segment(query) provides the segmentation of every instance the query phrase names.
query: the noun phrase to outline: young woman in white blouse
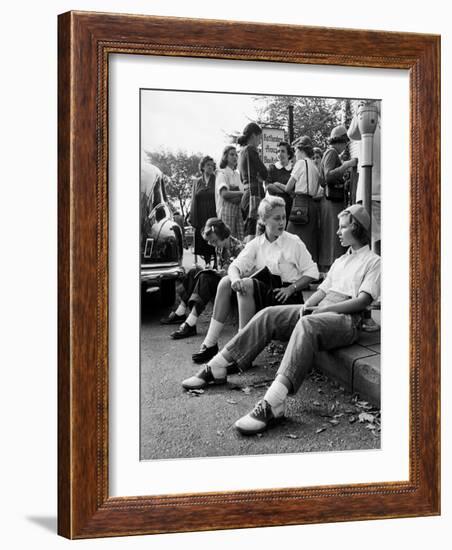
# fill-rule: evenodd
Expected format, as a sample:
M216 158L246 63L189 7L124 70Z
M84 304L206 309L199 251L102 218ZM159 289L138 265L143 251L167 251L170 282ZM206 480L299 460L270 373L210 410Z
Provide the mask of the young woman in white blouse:
M200 350L192 356L193 360L200 363L208 360L218 352L218 340L225 322L230 312L232 295L236 294L238 303L239 319L239 328L243 328L257 311L268 306L303 302L301 290L319 276L317 267L303 242L297 237L285 231L286 218L285 203L280 197L266 196L261 202L258 209L258 230L260 234L247 244L245 248L229 267L228 275L221 280L217 290L212 317L208 331ZM250 277L263 268L268 268L267 277Z
M294 205L296 205L296 196L300 196L306 209L306 216L301 220L291 215L294 210L294 206L292 208L287 227L287 231L300 237L306 246L314 260L318 262L318 235L319 229L318 208L314 200L319 191L319 172L316 165L312 159L314 151L311 140L308 136L301 136L295 143L295 148L296 162L286 186L286 193L291 194Z

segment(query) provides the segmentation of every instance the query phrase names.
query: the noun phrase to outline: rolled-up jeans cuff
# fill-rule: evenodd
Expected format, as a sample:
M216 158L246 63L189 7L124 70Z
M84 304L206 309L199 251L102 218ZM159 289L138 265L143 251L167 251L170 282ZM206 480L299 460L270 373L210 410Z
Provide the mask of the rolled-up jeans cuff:
M230 341L222 350L221 352L223 356L227 361L235 364L240 370L244 370L251 365L253 360L259 352L256 353L256 349L261 350L266 346L265 338L262 338L263 342L259 341L255 342L253 346L248 346L246 350L242 350L234 341Z

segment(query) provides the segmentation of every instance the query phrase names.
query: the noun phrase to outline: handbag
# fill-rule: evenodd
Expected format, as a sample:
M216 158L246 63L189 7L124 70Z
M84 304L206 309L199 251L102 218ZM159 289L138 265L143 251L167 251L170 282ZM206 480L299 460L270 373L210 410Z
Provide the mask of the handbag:
M342 184L337 185L333 186L331 184L327 184L325 188L325 198L330 201L335 202L344 202L345 196L344 189L344 185Z
M305 158L306 174L307 190L307 194L303 193L295 193L291 209L289 216L289 221L295 224L301 225L305 225L309 223L309 204L310 200L309 191L309 183L308 164Z
M327 182L324 171L324 160L327 154L331 149L328 149L325 153L321 165L321 180L324 182L320 184L324 187L324 195L327 200L334 202L344 202L345 196L344 182L333 184Z

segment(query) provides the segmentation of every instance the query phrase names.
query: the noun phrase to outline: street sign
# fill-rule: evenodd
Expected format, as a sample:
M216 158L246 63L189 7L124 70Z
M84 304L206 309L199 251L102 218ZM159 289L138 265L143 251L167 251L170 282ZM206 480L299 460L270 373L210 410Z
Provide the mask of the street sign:
M262 130L262 160L264 164L268 167L270 164L274 163L279 159L277 158L278 144L282 141L284 141L284 130L279 128L264 127Z

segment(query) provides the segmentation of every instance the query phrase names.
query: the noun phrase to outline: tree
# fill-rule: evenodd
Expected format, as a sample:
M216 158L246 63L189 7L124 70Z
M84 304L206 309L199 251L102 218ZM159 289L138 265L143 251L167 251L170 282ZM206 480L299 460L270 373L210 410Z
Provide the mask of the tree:
M185 211L192 194L193 183L199 173L199 164L203 155L201 153L195 154L188 154L183 151L172 152L168 150L162 150L154 152L145 151L146 158L151 163L157 166L167 178L166 185L166 189L169 201L173 204L176 203L180 209L183 216L185 216Z
M305 135L310 137L314 145L325 150L328 144L328 140L331 130L341 122L343 101L334 99L313 97L275 96L261 96L255 98L258 105L259 120L257 122L262 125L284 127L288 138L288 106L292 105L294 109L294 138Z

